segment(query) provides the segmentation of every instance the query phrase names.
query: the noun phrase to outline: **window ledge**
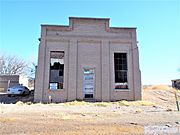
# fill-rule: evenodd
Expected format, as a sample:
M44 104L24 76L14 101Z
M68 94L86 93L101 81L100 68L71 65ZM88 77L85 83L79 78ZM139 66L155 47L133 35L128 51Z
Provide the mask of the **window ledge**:
M57 90L48 89L48 91L53 92L61 91L65 91L65 89L55 89Z
M127 92L128 91L132 91L129 89L113 89L113 91L117 92L126 91Z

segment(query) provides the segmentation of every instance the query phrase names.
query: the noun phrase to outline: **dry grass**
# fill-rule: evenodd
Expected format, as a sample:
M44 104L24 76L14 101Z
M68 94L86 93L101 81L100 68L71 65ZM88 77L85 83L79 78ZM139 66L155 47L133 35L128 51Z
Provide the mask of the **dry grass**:
M64 106L78 106L89 105L90 103L89 102L81 101L71 101L73 102L60 103L58 103Z
M167 85L151 85L149 86L143 86L143 89L146 90L177 90Z
M121 100L123 101L111 102L92 102L78 101L74 101L62 103L55 104L55 103L48 104L48 105L52 106L51 105L55 106L53 105L69 106L84 106L88 105L92 106L105 107L110 106L114 104L114 105L123 106L155 106L156 104L152 102L146 101L131 101ZM15 104L19 106L26 105L46 105L46 104L38 103L32 104L34 103L24 103L20 101L19 101Z
M114 104L121 106L155 106L156 104L152 102L146 101L128 101L122 100L124 101L110 102L97 102L93 103L81 101L75 101L64 103L59 103L60 105L67 106L78 106L89 105L96 106L105 107L110 106Z
M120 101L117 103L121 106L155 106L156 104L152 102L146 101L128 101L122 100L124 101Z
M63 115L65 116L61 116L60 119L63 120L71 120L76 118L73 116L67 115Z
M111 102L96 102L98 103L93 103L93 105L102 107L106 107L112 104Z
M17 101L19 102L16 102L16 105L21 106L26 104L21 101Z
M5 122L15 122L17 120L13 118L0 118L0 122L4 123Z
M38 103L27 102L25 103L21 101L19 101L15 104L19 106L28 105L34 105L41 106L45 105L56 106L60 105L61 106L86 106L88 105L93 106L106 107L110 106L114 104L114 105L123 106L155 106L156 104L152 102L148 101L129 101L121 100L123 101L111 102L92 102L78 101L74 101L62 103L52 103L48 104ZM165 85L157 85L153 86L149 86L144 89L153 90L159 89L166 90L170 90L168 89L174 90L170 87Z

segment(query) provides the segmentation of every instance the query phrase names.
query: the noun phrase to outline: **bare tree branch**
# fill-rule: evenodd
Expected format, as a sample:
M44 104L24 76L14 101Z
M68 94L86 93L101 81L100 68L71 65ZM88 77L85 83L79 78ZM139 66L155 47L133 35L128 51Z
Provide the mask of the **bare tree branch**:
M0 74L17 74L22 75L20 74L25 74L25 72L27 67L27 63L22 59L16 56L10 56L0 55Z
M35 62L32 62L30 66L28 66L28 77L32 79L33 78L35 78L36 65Z

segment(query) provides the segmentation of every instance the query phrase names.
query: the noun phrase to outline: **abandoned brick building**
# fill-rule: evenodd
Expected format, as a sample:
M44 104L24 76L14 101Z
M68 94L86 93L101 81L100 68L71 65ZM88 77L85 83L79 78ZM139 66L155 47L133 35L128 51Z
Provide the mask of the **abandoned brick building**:
M41 35L39 47L38 66L37 66L35 86L35 96L34 98L35 102L48 102L50 96L53 102L62 102L74 100L87 100L89 99L97 101L113 101L125 99L126 100L141 100L141 78L139 66L139 56L136 35L136 28L114 27L109 27L109 18L87 18L69 17L69 26L57 25L41 25Z

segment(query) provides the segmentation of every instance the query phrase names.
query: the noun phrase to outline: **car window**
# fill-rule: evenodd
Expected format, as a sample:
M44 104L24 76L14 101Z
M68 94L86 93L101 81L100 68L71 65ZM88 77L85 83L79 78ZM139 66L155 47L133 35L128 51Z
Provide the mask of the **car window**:
M11 87L9 88L22 88L24 87L20 85L16 85Z

